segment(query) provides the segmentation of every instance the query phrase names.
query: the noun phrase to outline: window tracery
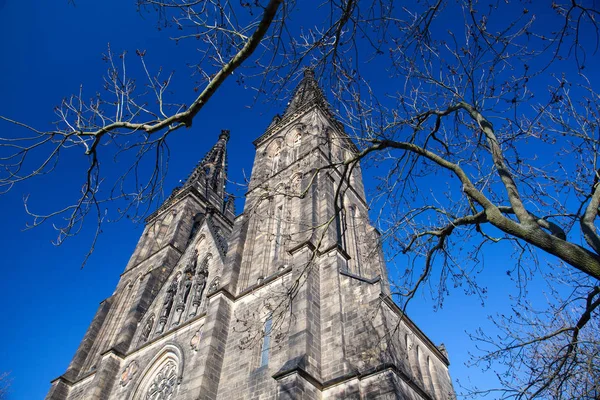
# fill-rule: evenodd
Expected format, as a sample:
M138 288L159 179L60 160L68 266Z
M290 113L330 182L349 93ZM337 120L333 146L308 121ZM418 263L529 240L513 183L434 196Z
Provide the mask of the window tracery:
M144 370L130 400L173 400L177 398L177 392L183 376L184 362L182 349L177 345L173 343L167 343L152 359Z
M174 398L178 378L177 377L177 365L173 360L169 360L161 367L154 377L143 398L145 400L169 400Z

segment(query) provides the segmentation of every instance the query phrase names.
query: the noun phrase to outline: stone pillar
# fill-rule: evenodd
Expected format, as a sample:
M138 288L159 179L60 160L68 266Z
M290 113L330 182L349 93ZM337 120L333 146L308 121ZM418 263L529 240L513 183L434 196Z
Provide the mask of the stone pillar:
M297 372L292 373L277 377L277 385L276 400L319 400L322 398L320 390Z
M187 373L185 379L189 379L190 394L189 398L216 399L224 356L229 329L229 324L231 317L231 312L232 300L225 295L223 291L218 291L215 293L209 293L209 297L207 298L208 308L205 321L202 329L202 341L200 349L196 357L205 360L200 365ZM182 398L187 398L181 393Z
M102 358L97 369L90 387L90 391L83 397L87 400L104 400L109 398L114 383L118 381L117 376L121 366L122 356L116 354L112 349L102 355Z
M320 257L320 263L322 264L320 281L321 287L321 320L322 334L321 338L322 344L322 379L325 381L333 379L352 371L346 359L346 340L344 328L342 296L341 293L339 268L340 270L340 262L338 253L335 249Z
M248 233L248 229L251 219L244 215L242 215L236 219L234 227L229 240L230 245L228 249L225 263L228 267L223 271L222 282L224 288L233 295L239 291L238 284L244 250Z
M70 383L66 381L66 379L62 376L52 381L50 390L49 391L44 400L66 400L70 390Z
M321 374L321 349L320 292L320 277L319 258L313 254L312 247L304 246L296 251L292 256L291 264L295 267L292 272L294 282L299 281L298 291L293 300L292 309L294 314L289 329L288 360L295 362L297 366L292 365L288 362L283 368L301 368L307 373L319 379Z

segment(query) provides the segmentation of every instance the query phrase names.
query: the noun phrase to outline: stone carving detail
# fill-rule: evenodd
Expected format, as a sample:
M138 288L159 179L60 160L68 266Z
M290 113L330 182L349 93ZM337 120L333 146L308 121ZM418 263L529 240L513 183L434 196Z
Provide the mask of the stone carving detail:
M166 293L165 298L163 304L163 309L160 316L157 331L158 334L162 333L167 322L167 320L171 311L177 291L178 287L179 276L176 276L171 283Z
M174 326L179 324L184 310L185 310L188 298L193 284L193 280L196 270L198 254L197 250L195 249L192 256L188 261L187 265L185 268L183 278L181 281L178 296L178 303L177 303L175 316L174 316L172 325Z
M191 310L188 316L190 318L196 316L198 312L199 307L202 302L202 296L205 289L208 275L208 264L212 256L208 255L204 260L200 268L197 273L195 280L195 286L193 295L192 304Z
M146 342L151 334L155 319L154 315L151 315L147 321L142 331L139 344L142 344Z
M129 364L122 372L120 382L121 386L126 386L133 378L139 369L136 361L133 361L129 363Z
M220 277L218 276L214 278L209 287L209 288L208 292L211 293L215 291L219 288L220 284Z
M157 372L145 395L144 400L170 400L176 398L174 396L178 379L177 376L177 366L174 361L170 360Z
M202 336L203 326L203 324L195 333L192 337L190 341L190 345L192 349L193 350L197 352L199 349Z

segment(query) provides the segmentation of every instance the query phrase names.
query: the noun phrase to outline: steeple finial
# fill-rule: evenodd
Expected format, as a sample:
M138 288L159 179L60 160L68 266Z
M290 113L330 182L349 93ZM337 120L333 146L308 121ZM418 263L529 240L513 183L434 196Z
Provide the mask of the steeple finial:
M221 129L221 133L219 136L219 141L224 140L226 143L229 139L230 135L230 131L228 130L223 129L222 131Z
M284 114L284 116L294 112L304 105L314 101L326 103L325 97L318 84L315 78L314 70L308 66L303 72L303 78L298 85L290 102Z

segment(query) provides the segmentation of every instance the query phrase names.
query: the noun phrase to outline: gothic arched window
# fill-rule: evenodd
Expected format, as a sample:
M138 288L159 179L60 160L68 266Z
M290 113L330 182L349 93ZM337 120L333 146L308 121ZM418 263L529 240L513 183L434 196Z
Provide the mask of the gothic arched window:
M164 364L157 373L146 391L146 395L144 400L155 400L170 399L174 397L177 380L177 366L174 361L170 360Z
M140 383L137 387L132 398L134 400L173 400L177 398L177 393L182 375L182 371L183 363L181 355L181 350L172 345L167 345L167 349L152 360L144 372Z
M202 213L198 213L194 216L191 229L188 238L186 246L190 243L199 229L202 223L204 215Z
M274 259L277 260L278 258L282 240L282 234L283 212L283 203L277 206L274 218L275 218L274 247Z
M301 146L302 140L302 134L298 132L294 139L293 147L294 161L295 161L299 159Z
M276 174L280 169L281 163L281 154L282 148L281 150L281 145L278 144L275 149L272 158L272 175Z
M264 331L263 342L261 347L260 366L261 367L268 365L272 328L272 315L269 315L266 320L264 326Z
M360 248L361 238L359 237L360 219L360 215L356 206L352 205L350 208L352 221L352 227L353 245L355 252L355 264L356 274L359 275L361 274L361 253Z

